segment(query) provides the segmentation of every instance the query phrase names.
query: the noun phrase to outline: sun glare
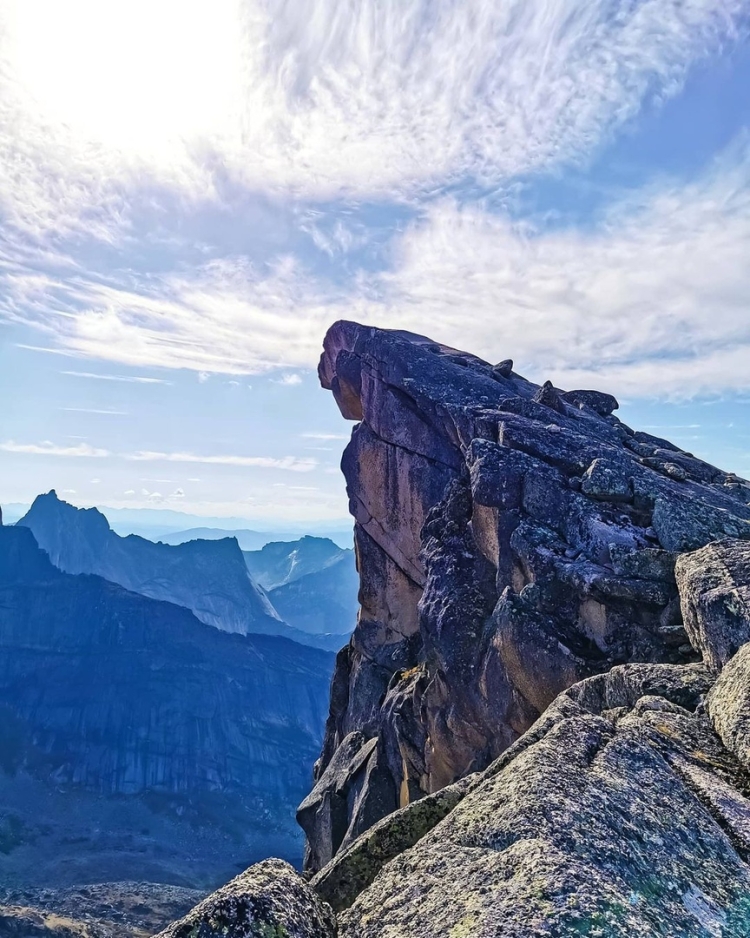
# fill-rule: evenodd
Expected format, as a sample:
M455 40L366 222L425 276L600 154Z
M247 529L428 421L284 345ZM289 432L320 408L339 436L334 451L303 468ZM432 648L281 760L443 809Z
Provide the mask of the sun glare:
M77 141L101 145L149 158L167 155L177 141L195 145L230 132L237 120L237 105L242 83L242 26L239 0L203 0L183 3L178 0L130 0L126 4L95 0L0 0L3 24L3 52L11 88L21 110L52 130L71 135Z

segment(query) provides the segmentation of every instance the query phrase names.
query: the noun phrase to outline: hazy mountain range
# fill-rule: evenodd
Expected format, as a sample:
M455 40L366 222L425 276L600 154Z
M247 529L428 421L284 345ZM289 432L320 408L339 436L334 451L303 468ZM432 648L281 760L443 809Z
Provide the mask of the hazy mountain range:
M54 566L26 526L0 527L0 883L55 885L103 879L146 879L183 885L207 886L272 849L299 860L302 840L293 822L294 809L309 783L313 762L321 743L333 655L276 636L232 634L201 622L187 608L141 595L94 575L64 573ZM100 515L85 513L83 522L101 528L105 555L111 542ZM93 559L84 540L74 540L81 564ZM57 517L76 517L63 510Z
M343 548L350 548L353 541L352 527L347 521L317 522L306 526L286 524L269 528L260 523L249 528L247 519L233 517L201 516L165 508L116 508L100 506L100 510L106 515L112 529L122 535L135 534L156 541L175 544L198 538L213 539L237 535L242 548L246 550L256 550L271 542L278 541L290 542L309 534L330 539ZM28 503L5 502L2 506L5 525L14 524L25 515L32 506Z
M281 635L304 644L335 650L345 644L356 622L356 581L352 551L345 551L327 539L305 538L298 543L269 545L259 553L257 562L253 553L243 554L235 537L224 531L222 539L196 539L177 544L156 543L136 535L122 537L112 530L106 517L96 509L79 509L63 501L52 491L37 498L25 516L17 524L31 529L39 545L48 553L53 564L66 573L93 573L145 596L176 603L190 609L202 622L232 633ZM313 577L297 588L298 600L291 603L285 594L278 598L291 617L286 618L276 610L272 599L252 576L256 565L260 572L269 559L290 571L274 585L284 585L301 576L311 576L333 565L337 572L319 585Z

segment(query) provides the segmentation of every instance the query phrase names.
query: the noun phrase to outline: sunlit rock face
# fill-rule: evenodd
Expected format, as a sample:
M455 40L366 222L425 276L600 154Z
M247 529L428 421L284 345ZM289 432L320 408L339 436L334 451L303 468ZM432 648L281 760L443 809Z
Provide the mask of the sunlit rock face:
M535 722L560 692L587 677L628 662L688 664L699 659L686 634L674 574L676 556L723 537L750 538L750 486L663 440L628 428L615 415L617 400L601 392L538 386L517 375L507 360L496 366L416 335L339 322L328 333L319 370L322 386L331 390L345 418L358 421L342 461L355 527L361 609L351 644L338 655L325 742L316 770L316 784L297 815L309 838L308 867L317 871L381 817L489 765Z

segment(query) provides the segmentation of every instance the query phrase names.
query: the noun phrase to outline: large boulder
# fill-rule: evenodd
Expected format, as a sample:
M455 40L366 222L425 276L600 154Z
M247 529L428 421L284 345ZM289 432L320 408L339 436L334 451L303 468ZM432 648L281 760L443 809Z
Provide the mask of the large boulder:
M328 331L319 370L322 385L331 390L345 418L358 421L342 461L354 524L361 599L359 622L346 653L339 656L324 747L316 771L314 799L299 814L308 838L308 869L314 873L382 817L488 767L534 723L559 693L575 683L629 661L687 664L698 658L685 633L674 573L676 553L699 548L719 536L750 537L750 489L742 482L658 437L630 429L613 414L618 402L610 395L590 390L564 391L547 382L540 387L519 376L508 359L496 366L421 336L339 322ZM348 772L348 794L342 799L341 771L326 772L354 732L374 746L368 782L359 761ZM333 838L326 805L334 805L338 814Z
M750 643L743 646L725 666L707 698L707 708L714 727L724 744L750 772Z
M709 666L717 670L721 669L743 644L750 641L750 541L725 539L710 544L699 550L679 557L676 568L676 574L681 600L683 619L690 640Z
M332 912L316 895L290 865L278 859L271 859L255 865L201 902L184 917L160 932L158 938L260 938L335 938L336 928Z
M627 665L584 681L562 694L537 724L496 762L442 822L389 864L339 917L339 938L464 938L526 938L530 936L631 938L635 936L738 938L750 935L750 803L745 795L750 777L714 733L700 703L713 677L701 666Z

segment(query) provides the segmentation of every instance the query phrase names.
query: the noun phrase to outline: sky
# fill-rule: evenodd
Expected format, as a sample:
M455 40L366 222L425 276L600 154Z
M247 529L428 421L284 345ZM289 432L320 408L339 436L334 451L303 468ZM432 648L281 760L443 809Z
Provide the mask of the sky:
M338 461L350 429L314 375L325 331L337 318L410 329L494 361L513 357L518 373L565 388L591 387L617 395L625 422L673 440L725 469L750 477L750 0L275 0L0 0L0 503L25 502L53 487L73 504L162 509L269 524L339 522L348 512Z

